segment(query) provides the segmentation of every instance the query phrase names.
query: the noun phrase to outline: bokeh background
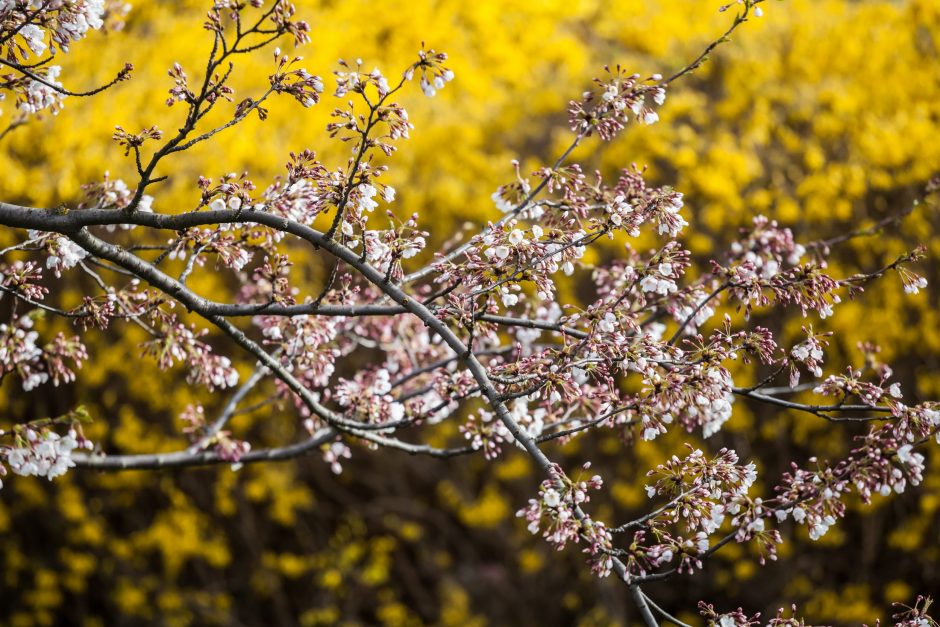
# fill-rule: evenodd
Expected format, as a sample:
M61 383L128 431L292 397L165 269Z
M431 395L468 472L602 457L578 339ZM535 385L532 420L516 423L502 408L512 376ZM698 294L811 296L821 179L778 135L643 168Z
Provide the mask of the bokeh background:
M576 548L557 554L513 517L539 483L527 459L511 451L494 464L475 456L445 462L355 448L339 477L317 455L284 464L115 474L76 471L52 483L15 477L0 491L0 623L14 625L333 625L621 625L637 621L622 583L592 579ZM909 206L940 167L940 5L934 0L788 0L765 4L765 16L747 23L700 71L672 87L658 125L631 128L610 146L589 140L573 157L610 175L633 162L649 166L649 180L674 186L687 195L687 244L701 261L722 248L734 231L760 213L776 218L805 240L832 236L876 222ZM435 242L496 212L488 195L513 176L508 160L519 157L528 171L551 161L569 142L564 109L610 63L647 75L679 69L730 23L716 0L322 1L297 2L298 12L311 23L313 42L302 49L306 67L328 78L338 58L356 59L394 76L411 61L421 42L449 53L457 79L432 100L411 89L402 98L417 129L390 162L389 182L399 190L398 211L419 211ZM694 622L697 600L769 614L792 601L818 622L856 624L890 616L890 601L912 602L916 592L940 592L940 454L930 449L925 484L900 498L877 499L871 507L852 507L846 521L816 543L786 525L780 561L761 568L747 547L728 546L699 573L649 587L648 594L681 618ZM109 174L132 181L132 168L110 136L114 127L175 129L183 111L163 106L173 61L197 75L211 41L201 27L207 2L136 2L123 32L92 35L61 60L73 90L105 82L125 61L135 64L134 78L93 99L69 99L60 115L19 128L0 145L0 190L5 201L42 206L77 202L82 184ZM75 385L23 393L18 381L5 380L0 391L2 425L86 405L96 420L86 432L109 453L176 450L185 444L178 415L188 403L202 403L211 416L226 400L188 387L180 370L162 371L138 357L143 336L130 324L87 335L91 356ZM912 401L940 398L937 265L927 260L928 293L906 298L897 277L891 275L814 327L837 332L826 372L860 361L857 340L877 341ZM328 98L310 111L285 98L273 104L268 122L250 121L175 159L153 207L160 211L183 210L197 200L196 178L246 170L261 183L282 172L288 151L312 147L325 162L340 165L348 154L322 132L334 103ZM725 430L704 446L730 446L759 463L766 486L793 460L844 453L853 432L816 419L739 403ZM607 483L595 510L600 519L617 521L644 511L643 473L696 436L678 434L632 447L600 433L551 450L569 468L591 458ZM898 226L838 249L831 270L837 275L873 270L921 242L934 260L940 257L937 211L927 202ZM235 418L232 428L259 448L300 438L299 420L290 408L264 409ZM257 95L266 83L272 59L266 51L237 62L238 96ZM78 278L54 298L74 304L84 286ZM192 279L204 294L220 287L210 273ZM440 443L455 436L456 425L444 425L427 436ZM758 319L795 333L803 320ZM316 282L324 271L314 262L302 275ZM61 321L43 320L43 333L67 328Z

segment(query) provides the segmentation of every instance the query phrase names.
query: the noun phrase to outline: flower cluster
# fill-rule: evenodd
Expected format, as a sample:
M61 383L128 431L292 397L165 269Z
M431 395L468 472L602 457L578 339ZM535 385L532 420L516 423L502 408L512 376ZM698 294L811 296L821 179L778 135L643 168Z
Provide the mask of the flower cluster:
M463 277L461 293L465 300L462 306L471 307L478 297L486 295L488 301L498 296L504 307L512 307L519 302L520 283L523 279L534 283L538 299L545 301L552 300L556 288L553 275L560 271L567 275L574 274L575 264L585 253L587 244L594 236L579 229L572 232L546 231L538 224L524 231L517 220L492 225L484 235L475 237L466 252L467 259L456 272L445 270L436 280L441 283L449 282L458 274Z
M320 96L324 89L324 85L321 77L311 74L303 68L290 69L303 58L301 57L290 58L286 55L281 53L281 49L276 49L274 53L276 66L276 70L270 77L271 89L278 93L285 93L291 96L305 107L310 107L319 102Z
M517 209L524 209L531 190L531 183L521 175L519 161L513 160L512 165L515 171L516 181L499 186L496 191L491 194L491 198L497 209L505 213L513 212ZM537 219L541 218L545 210L539 205L535 205L526 213L526 217ZM548 178L549 185L558 184L556 178L550 174ZM576 182L570 181L567 186L562 180L562 186L567 188Z
M861 370L849 367L844 375L830 375L813 389L814 393L825 396L845 398L856 396L864 403L871 406L875 406L881 401L900 397L900 390L896 383L888 387L863 380L863 374Z
M334 388L334 399L339 406L346 410L348 415L368 424L381 424L398 422L405 417L405 405L396 401L390 393L392 389L390 374L387 369L380 369L374 372L358 372L352 380L340 378Z
M51 65L40 70L41 74L35 74L36 78L30 78L24 81L24 87L17 91L17 109L26 114L36 114L44 110L49 110L54 116L62 108L63 104L62 84L58 79L61 73L61 66Z
M487 459L496 459L501 452L503 443L513 441L512 436L505 424L496 417L493 412L480 408L475 414L471 414L466 423L459 427L460 431L469 442L471 447L475 450L481 450Z
M0 285L6 291L10 291L35 301L42 300L49 291L46 287L40 284L42 277L42 269L36 262L19 260L9 264L0 264Z
M0 378L14 371L21 380L24 391L30 391L50 380L57 386L61 383L74 381L76 376L72 368L78 368L88 356L84 346L77 337L67 338L60 332L52 342L44 346L36 345L40 334L35 330L33 318L27 315L15 318L10 324L0 324ZM74 366L68 367L66 360L74 362Z
M57 278L61 276L63 271L73 268L87 256L87 252L77 244L62 235L51 233L29 230L29 239L42 248L47 254L45 264L46 268L52 270Z
M764 520L759 516L760 500L750 500L748 493L756 480L757 474L755 464L740 465L735 451L723 449L711 460L700 450L695 448L686 458L674 457L647 473L654 481L645 487L648 498L660 496L668 498L667 504L637 521L629 523L619 530L636 528L631 545L630 567L639 575L669 563L679 556L679 570L688 571L702 567L701 558L709 549L709 538L721 528L727 517L731 517L731 524L741 542L756 536L771 559L775 559L774 547L781 541L778 532L765 529ZM676 534L669 527L681 525L687 535Z
M398 227L385 230L365 230L362 234L365 260L377 270L388 276L391 281L400 281L404 274L402 264L403 260L411 259L425 248L428 233L417 229L417 216L413 215ZM352 217L343 222L342 232L351 237L355 232L352 226ZM359 247L359 239L353 239L348 242L350 248L355 249ZM370 184L371 191L374 196L375 191ZM370 198L368 202L375 203Z
M796 364L801 365L817 378L823 376L821 365L824 358L823 347L828 345L828 338L833 333L814 333L812 325L802 327L803 332L807 339L793 347L789 354L790 358L789 367L790 371L789 382L790 387L796 387L799 382L800 374Z
M573 131L588 135L596 131L603 140L610 140L625 128L631 117L644 124L654 124L659 120L659 116L652 106L664 104L666 95L665 88L655 83L663 78L659 75L654 75L642 82L639 74L627 74L625 70L618 65L615 69L605 68L608 74L606 79L596 79L596 83L600 90L600 98L596 91L586 91L580 101L572 101L569 106L569 125Z
M897 422L874 427L864 436L859 436L859 446L852 450L848 458L833 466L811 457L810 462L819 464L815 470L801 469L794 464L791 472L785 474L778 490L776 514L779 521L791 516L795 522L806 525L812 540L822 537L845 513L844 497L854 488L865 503L869 502L874 494L886 495L904 492L908 484L917 486L923 479L925 457L914 449L917 444L936 435L940 428L940 413L932 404L910 407L898 403L894 409L899 418Z
M178 102L185 103L192 103L196 96L190 89L188 85L188 76L180 63L176 62L167 72L174 84L168 91L169 96L165 102L169 108Z
M134 193L122 179L111 179L108 171L104 173L103 181L81 185L85 195L85 199L78 208L128 210L134 197ZM138 212L152 212L153 197L144 193L135 208ZM107 225L107 230L114 232L116 225ZM134 225L123 224L122 229L132 229ZM126 142L132 142L132 139L125 139Z
M334 372L336 359L340 356L341 351L336 342L342 328L335 319L304 315L289 318L266 316L257 316L254 320L255 325L261 329L266 344L276 348L282 364L309 389L317 389L327 386ZM281 394L291 396L303 415L309 415L309 408L285 386L280 385Z
M442 52L438 53L432 49L426 50L419 50L419 61L405 71L404 76L405 80L412 80L416 71L420 71L420 86L424 94L429 97L435 96L437 91L443 89L446 83L454 79L454 72L443 65L447 58L447 54Z
M715 311L710 303L711 299L702 287L693 287L679 293L667 305L667 309L676 321L682 325L682 331L689 335L695 334L696 330L706 324L714 315Z
M356 93L364 93L371 85L380 97L384 97L392 91L387 79L377 67L370 72L362 72L362 59L357 59L353 69L346 60L340 59L338 63L344 69L335 71L337 86L334 96L340 99L351 92Z
M319 213L325 209L325 203L315 183L305 179L299 179L287 185L277 181L263 193L263 208L270 212L300 223L310 223Z
M252 281L245 284L239 295L239 299L243 302L290 304L294 303L299 290L291 285L289 279L289 274L292 263L287 256L275 253L269 257L265 257L262 264L253 269L251 275Z
M589 490L599 490L603 484L602 478L596 474L587 480L573 481L564 474L558 466L552 468L551 478L541 482L538 499L530 499L527 507L519 510L515 516L525 518L528 523L528 530L533 534L538 534L541 529L543 537L561 551L569 542L578 543L583 539L587 545L583 552L588 553L592 570L598 577L606 577L611 571L613 564L611 553L612 545L612 535L603 522L593 520L582 511L582 506L590 501ZM584 469L589 468L590 464L585 464Z
M125 148L124 157L128 156L132 150L139 154L139 149L147 140L158 140L163 137L163 133L156 126L152 126L141 131L135 134L127 132L125 129L118 125L112 135L112 139L120 146Z
M908 294L918 294L921 289L925 289L928 284L926 278L910 271L905 268L898 266L897 270L901 279L904 291Z
M776 223L760 215L754 219L752 228L742 230L742 238L731 245L727 262L723 265L716 261L712 262L714 276L728 286L734 299L743 304L748 315L754 305L763 307L774 301L780 304L796 304L806 316L809 310L815 310L823 319L833 314L833 306L841 302L841 297L834 292L841 284L824 272L825 265L813 262L799 264L806 251L803 245L795 243L791 231L780 227Z
M206 449L210 447L224 460L233 464L238 464L242 456L248 453L251 449L250 443L233 437L231 431L218 429L211 429L206 421L204 408L200 405L188 405L180 415L180 420L187 424L182 431L189 437L190 441L200 449Z
M0 447L0 454L11 471L18 475L44 477L50 480L63 475L76 464L72 459L72 451L78 448L93 449L91 441L86 439L75 429L71 429L64 437L49 428L37 430L27 427L22 435L17 435L15 447Z
M733 384L730 373L723 367L707 363L690 364L681 370L669 370L653 373L649 379L649 385L642 389L638 411L643 440L651 440L667 432L667 427L676 419L689 431L701 427L705 438L718 432L731 415L734 398L732 391Z
M159 332L155 338L142 344L144 355L156 358L158 366L162 369L169 369L176 361L187 365L187 382L206 386L210 391L219 388L233 387L238 383L239 375L228 357L214 354L209 345L198 339L209 332L204 329L197 332L194 325L187 327L175 320L175 316L169 315L162 323Z
M933 603L933 598L919 595L916 599L913 607L906 606L897 603L894 605L903 609L895 614L891 617L895 620L895 627L937 627L940 623L928 613Z

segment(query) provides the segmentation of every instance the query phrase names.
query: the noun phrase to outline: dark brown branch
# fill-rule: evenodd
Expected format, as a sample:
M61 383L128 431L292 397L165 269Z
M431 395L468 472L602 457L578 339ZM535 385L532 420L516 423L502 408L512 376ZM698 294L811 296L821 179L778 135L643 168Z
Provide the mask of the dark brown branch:
M234 463L224 458L214 451L191 452L187 450L168 453L132 455L111 455L107 456L74 454L72 458L75 462L77 467L110 471L129 470L145 470L176 467L185 467ZM321 445L334 439L338 434L335 429L325 429L306 440L282 447L251 451L239 458L238 463L253 463L291 460L314 451Z

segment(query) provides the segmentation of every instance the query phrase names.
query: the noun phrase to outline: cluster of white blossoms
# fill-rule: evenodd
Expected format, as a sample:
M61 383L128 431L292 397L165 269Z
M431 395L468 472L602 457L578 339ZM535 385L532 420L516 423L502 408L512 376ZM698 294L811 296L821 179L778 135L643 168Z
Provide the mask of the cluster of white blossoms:
M87 199L79 208L126 210L134 200L136 190L132 190L122 179L111 179L109 171L105 171L103 181L83 186ZM136 208L136 212L152 213L153 197L144 193L139 200ZM114 232L119 228L123 230L133 230L137 225L129 224L118 225L110 224L103 227L109 232Z
M574 272L574 261L582 258L587 250L586 246L555 243L550 243L545 246L546 255L551 255L545 262L545 268L550 273L556 273L559 269L567 276L571 276ZM571 242L583 242L587 237L587 233L582 230L578 230L571 235ZM560 264L557 263L557 255L564 250L570 250L570 257L566 259ZM540 292L538 296L544 300L549 300L549 295Z
M546 408L539 407L532 409L529 404L530 399L526 397L522 397L514 400L509 407L509 412L513 419L529 437L536 438L542 435L545 425L545 419L547 412ZM518 447L524 448L520 442L516 440L515 442Z
M391 374L387 368L381 368L373 374L360 373L353 379L340 379L335 388L334 399L338 405L346 409L355 411L361 420L375 424L401 421L405 416L405 405L395 399L391 394L393 387Z
M712 383L711 388L705 393L697 394L688 409L689 413L699 417L703 428L703 437L708 438L721 430L722 425L730 419L735 398L731 391L733 384L730 374L726 370L713 368L707 371L707 377Z
M30 428L26 432L27 446L11 448L5 451L7 464L14 473L23 476L32 476L45 477L51 480L66 473L68 469L75 466L72 456L72 451L80 446L73 429L64 438L52 431L47 431L43 436ZM92 449L92 443L88 440L83 440L82 445L88 449Z
M22 316L15 325L0 324L0 373L8 372L14 369L18 370L21 377L24 391L28 392L49 380L49 375L41 367L39 363L43 353L40 347L35 344L39 334L31 329L33 325L32 317Z
M61 72L61 66L50 66L45 69L44 82L33 79L29 83L16 108L28 114L34 114L45 109L50 109L54 116L61 107L62 95L54 87L62 88L62 84L57 79Z
M612 225L616 227L621 227L625 221L630 219L635 210L634 206L622 195L617 195L612 202L605 207L605 211L609 214L609 220ZM627 233L632 237L637 237L640 235L639 224L634 224L627 229Z
M441 75L435 76L432 80L428 80L427 76L423 76L420 82L420 86L424 94L429 97L435 96L437 91L443 89L446 83L454 79L454 72L450 70L445 70Z
M555 300L551 302L538 306L532 318L536 322L554 323L559 321L563 314L561 307ZM544 331L538 328L528 328L520 327L515 330L516 338L523 348L523 354L530 354L532 350L532 344L537 341Z
M342 459L347 459L351 458L351 449L341 441L337 441L323 447L323 459L330 467L333 473L338 475L342 473L343 469L341 462ZM313 420L308 419L312 426ZM311 425L311 435L313 435L312 429Z
M791 349L791 357L797 361L807 365L807 367L815 376L819 377L823 374L822 369L819 364L823 361L824 355L822 349L817 342L812 341L808 341L797 345Z
M307 224L313 221L319 212L317 207L320 197L316 188L309 180L302 179L292 183L286 188L272 186L265 192L264 197L266 201L265 206L274 212L294 221Z
M63 51L68 51L69 44L84 37L89 30L102 28L105 11L105 0L47 0L43 2L33 0L27 4L30 11L43 12L45 20L42 27L35 23L15 24L5 23L4 30L16 26L11 32L22 38L22 44L10 50L17 50L22 54L24 66L33 68L29 81L22 87L15 88L18 96L17 109L26 114L34 114L47 109L56 114L61 107L63 96L61 83L57 80L62 70L56 64L42 68L35 64L26 62L30 54L41 57L50 51L54 56L57 47ZM13 16L15 12L25 11L24 3L13 0L0 0L0 20ZM14 52L10 61L19 61Z
M609 311L604 313L604 315L597 323L597 330L602 333L614 333L618 327L618 323L616 315Z
M676 308L674 313L674 317L677 322L682 323L688 320L688 324L685 330L688 332L694 332L696 327L701 327L715 314L715 310L709 303L710 300L703 290L697 288L692 291L690 298L690 304L684 304Z
M58 277L62 270L71 269L87 256L88 252L69 239L60 235L33 230L29 230L28 235L30 240L40 241L47 240L47 250L50 254L46 259L46 268L54 271Z
M35 55L40 56L46 51L47 47L45 40L45 32L35 24L26 24L19 30L19 34L23 37L27 46ZM3 9L0 7L0 13L3 13Z
M918 294L921 289L925 289L928 284L927 279L923 277L917 277L916 279L908 283L904 283L904 289L905 293L910 294Z
M62 48L67 50L67 42L78 40L85 36L88 30L99 30L103 25L103 18L105 11L105 0L85 0L79 2L67 3L63 2L62 5L71 4L71 11L61 11L56 26L55 39L63 42Z
M642 93L630 92L630 98L624 98L624 92L618 80L609 84L602 95L602 99L613 106L618 111L623 111L628 107L640 122L649 125L659 121L659 116L654 110L646 106L646 94ZM665 88L657 86L651 89L653 101L660 106L664 104L666 96ZM661 76L657 74L653 78L660 81Z
M677 286L673 279L674 271L673 265L669 263L661 263L641 280L640 287L643 291L656 293L662 295L667 295L677 291Z
M342 232L348 237L352 238L356 234L355 224L364 225L366 219L364 214L373 212L379 205L376 196L378 196L387 203L393 202L397 191L390 185L381 186L381 190L370 183L361 183L351 190L349 197L347 207L349 209L341 225ZM359 244L359 239L351 239L346 244L351 248L356 248ZM374 231L376 235L384 231ZM419 252L415 250L410 256Z
M32 0L28 7L33 10L42 9L50 20L46 23L48 31L35 24L27 24L19 29L19 33L25 40L29 48L35 55L40 56L47 50L46 36L51 35L53 46L57 45L63 51L68 52L68 44L84 37L89 30L98 30L104 26L105 0L48 0L42 1ZM21 3L16 0L0 0L0 17L12 13L14 9L21 9ZM129 5L120 8L125 12Z
M684 203L682 193L675 193L671 199L663 205L659 217L659 221L658 232L660 235L667 234L671 237L676 237L688 223L680 213Z
M738 242L734 242L731 247L732 252L737 255L741 255L742 261L748 263L748 265L743 266L746 275L765 279L769 279L777 275L780 271L780 264L778 260L771 256L757 252L752 250L744 251L742 245ZM793 250L788 256L786 260L790 265L798 265L801 259L805 255L806 251L804 246L800 244L795 244ZM750 271L751 267L755 270Z
M60 236L55 239L54 244L57 254L49 256L46 261L46 267L49 269L60 267L66 269L72 268L88 255L87 251L69 239Z
M378 194L377 189L372 185L367 183L365 184L360 184L357 188L360 194L358 198L358 205L361 211L371 212L378 207L378 202L373 198Z
M217 360L209 362L206 368L205 377L212 386L219 388L233 387L238 384L239 376L238 371L233 367L230 359L225 356L219 356Z
M831 527L837 523L836 518L831 515L826 515L814 521L809 527L809 536L811 540L816 541L826 534Z

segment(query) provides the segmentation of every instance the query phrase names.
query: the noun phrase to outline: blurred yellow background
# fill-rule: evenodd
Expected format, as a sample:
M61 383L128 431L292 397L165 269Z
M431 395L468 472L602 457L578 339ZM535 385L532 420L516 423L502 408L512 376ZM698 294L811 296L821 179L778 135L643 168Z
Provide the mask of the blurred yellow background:
M0 491L0 621L13 625L266 624L621 624L628 601L616 581L592 581L575 549L556 555L512 517L537 484L526 461L512 453L493 465L474 458L444 464L357 449L339 479L316 457L292 463L244 468L113 474L72 473L51 484L17 476ZM609 174L633 162L649 166L649 179L686 193L687 245L703 260L759 212L774 217L808 240L872 224L907 207L940 166L940 8L935 0L790 0L766 3L763 17L749 21L699 72L671 87L658 125L631 128L609 147L589 140L572 157ZM356 59L393 77L412 61L422 42L447 53L457 79L431 100L412 87L401 98L416 129L389 162L400 217L415 211L438 242L462 225L496 215L489 194L513 177L509 159L519 158L528 171L551 161L571 141L564 110L609 63L646 75L682 68L731 21L712 0L383 1L297 2L298 14L311 23L312 42L299 50L309 71L323 75L330 94L337 58ZM135 65L133 78L92 99L68 98L60 115L19 128L0 145L0 192L4 201L41 206L77 202L81 185L109 174L133 182L133 166L110 136L116 124L132 132L154 125L172 132L184 110L165 107L168 68L176 61L197 77L211 42L202 25L207 2L136 2L123 32L91 35L61 59L67 88L86 89L106 81L127 61ZM888 617L888 600L912 602L914 593L940 590L940 470L933 450L924 487L902 499L878 500L815 544L798 537L783 544L780 564L757 567L744 547L732 546L702 574L648 592L688 621L699 598L766 613L793 599L813 619L841 624ZM88 434L112 453L172 450L183 444L177 416L187 403L200 402L210 411L225 402L183 385L181 373L136 364L138 330L126 325L105 333L89 332L90 360L72 387L24 394L15 380L3 381L0 424L61 412L83 402L97 419ZM169 161L158 173L171 177L153 192L155 211L184 211L198 203L197 177L248 171L261 188L283 171L288 152L312 147L328 166L344 164L348 149L323 133L335 100L327 97L310 111L288 98L275 99L266 123L254 118ZM940 397L937 267L928 260L929 293L905 298L897 277L887 277L820 327L842 332L827 372L858 356L856 340L878 341L910 393L922 400ZM771 470L812 454L837 455L847 438L811 418L755 412L740 403L721 440ZM576 460L598 458L611 495L597 517L616 520L644 505L642 473L688 436L674 437L626 450L614 439L577 442L555 455ZM920 242L940 256L936 211L924 204L900 226L837 251L832 274L870 271ZM289 409L237 417L232 427L259 446L288 442L298 433L297 419ZM236 100L261 94L273 65L269 50L235 60ZM211 294L212 276L193 284ZM75 304L79 291L52 296Z

